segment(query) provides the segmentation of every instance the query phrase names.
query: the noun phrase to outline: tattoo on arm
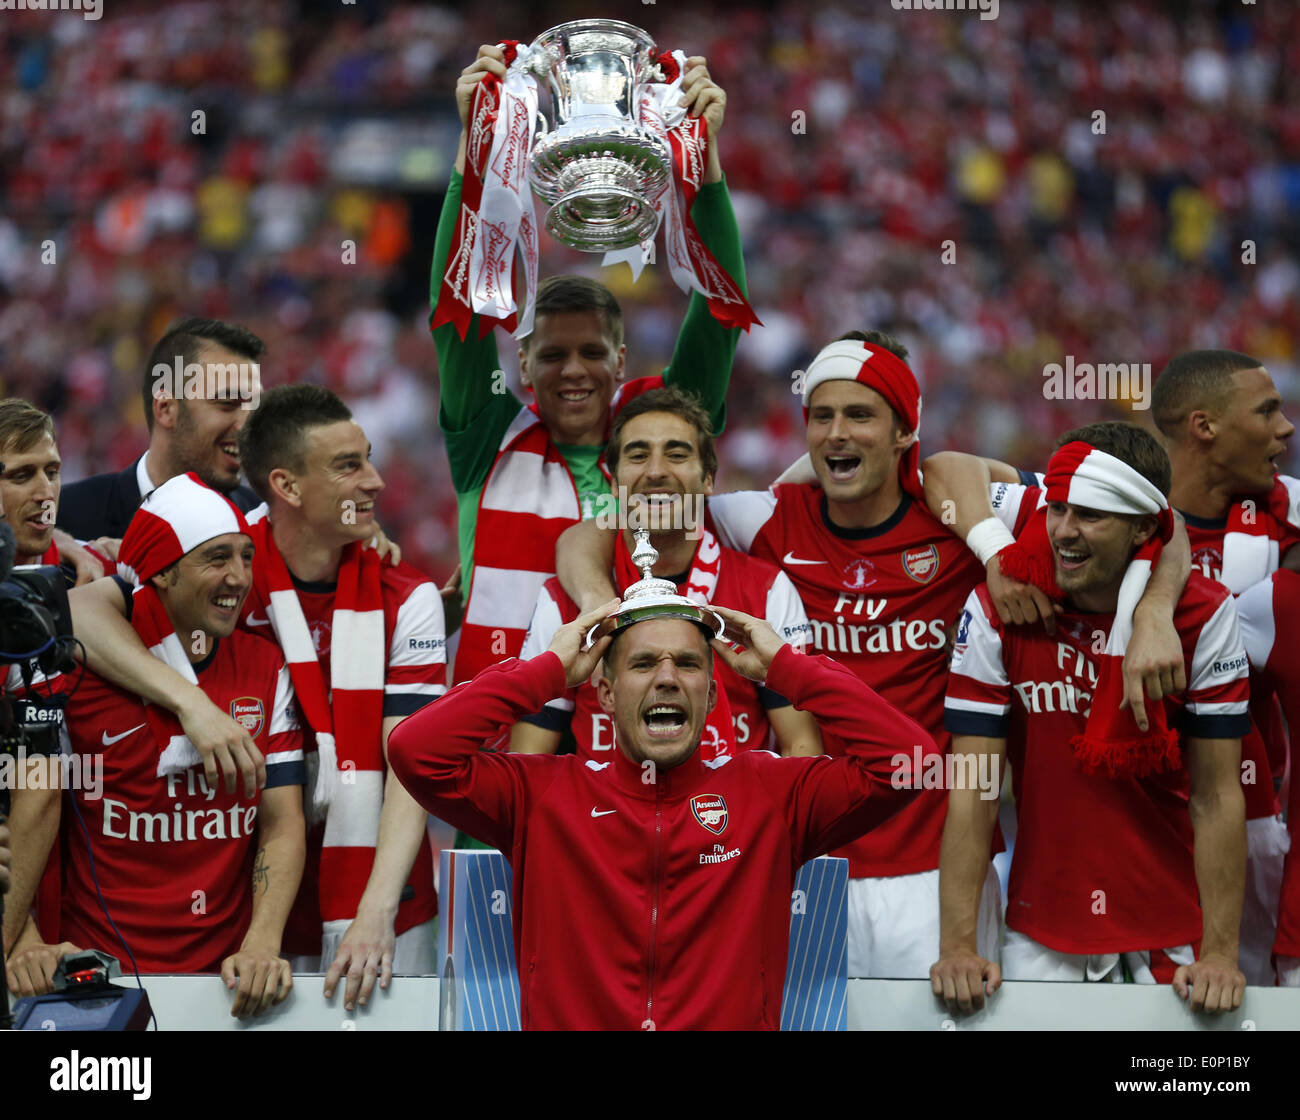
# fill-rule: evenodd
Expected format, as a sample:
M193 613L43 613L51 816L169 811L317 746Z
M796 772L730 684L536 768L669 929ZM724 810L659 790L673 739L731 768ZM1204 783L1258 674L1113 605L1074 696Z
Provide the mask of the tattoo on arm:
M269 872L265 855L266 849L264 847L258 850L253 871L253 893L255 897L269 888Z

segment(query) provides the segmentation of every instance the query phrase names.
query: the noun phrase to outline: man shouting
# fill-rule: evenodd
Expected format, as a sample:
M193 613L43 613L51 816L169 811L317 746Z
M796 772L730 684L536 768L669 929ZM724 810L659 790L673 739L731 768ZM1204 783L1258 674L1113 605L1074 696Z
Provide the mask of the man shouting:
M781 641L767 623L737 611L712 607L746 648L738 654L704 626L707 613L683 600L679 611L630 622L583 651L582 636L615 606L609 602L559 629L549 649L532 660L496 664L395 728L389 744L390 763L405 787L431 812L503 850L513 867L515 946L521 982L521 1021L524 1029L778 1029L788 946L790 895L798 866L855 838L907 804L909 780L891 782L892 757L899 752L935 753L932 737L888 705L850 671L827 658L804 656ZM701 729L718 696L711 666L715 650L732 669L777 691L844 741L842 756L788 757L755 750L705 763L700 752ZM588 678L603 655L598 701L612 717L617 748L611 761L480 751L508 725Z

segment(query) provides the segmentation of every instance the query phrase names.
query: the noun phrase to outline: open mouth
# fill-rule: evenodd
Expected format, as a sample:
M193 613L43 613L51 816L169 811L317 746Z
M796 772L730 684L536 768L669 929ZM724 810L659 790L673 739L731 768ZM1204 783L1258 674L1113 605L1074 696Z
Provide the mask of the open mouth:
M687 719L684 708L676 704L659 704L648 709L643 717L643 725L651 739L671 739L680 733L686 725Z
M1078 570L1088 561L1089 554L1077 551L1058 548L1056 554L1063 570L1068 571Z
M358 502L355 506L355 511L358 515L363 514L372 514L374 510L375 500L368 500L370 501Z
M594 390L588 389L569 389L560 391L559 395L560 399L570 403L580 403L586 400L593 395Z
M226 441L218 444L219 450L231 458L238 462L239 457L237 441Z
M849 455L826 455L825 461L828 472L832 479L838 481L846 481L854 477L861 464L861 457Z

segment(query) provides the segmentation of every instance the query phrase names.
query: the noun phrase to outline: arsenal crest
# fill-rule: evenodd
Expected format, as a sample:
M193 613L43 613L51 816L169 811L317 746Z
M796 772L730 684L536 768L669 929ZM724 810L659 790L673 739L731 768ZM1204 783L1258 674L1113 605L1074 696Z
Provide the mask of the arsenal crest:
M264 719L264 708L261 699L249 697L241 697L232 701L230 705L230 716L247 731L250 737L255 739L263 727Z
M690 801L691 808L697 822L712 834L719 835L725 830L728 819L728 810L722 795L700 794L692 797Z
M926 584L930 582L938 571L940 559L936 544L926 546L907 550L902 553L901 560L903 569L907 576L917 583Z

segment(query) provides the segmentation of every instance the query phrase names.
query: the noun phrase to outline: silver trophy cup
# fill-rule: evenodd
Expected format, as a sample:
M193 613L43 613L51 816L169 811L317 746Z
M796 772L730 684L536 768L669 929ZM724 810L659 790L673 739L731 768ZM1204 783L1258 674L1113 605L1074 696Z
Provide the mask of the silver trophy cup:
M642 85L656 75L653 40L643 31L622 21L591 19L565 23L548 30L534 42L533 73L549 82L553 119L534 144L529 175L534 192L548 205L545 227L558 240L580 251L603 252L631 247L655 233L657 218L650 202L669 182L672 158L666 144L639 124L636 115Z

